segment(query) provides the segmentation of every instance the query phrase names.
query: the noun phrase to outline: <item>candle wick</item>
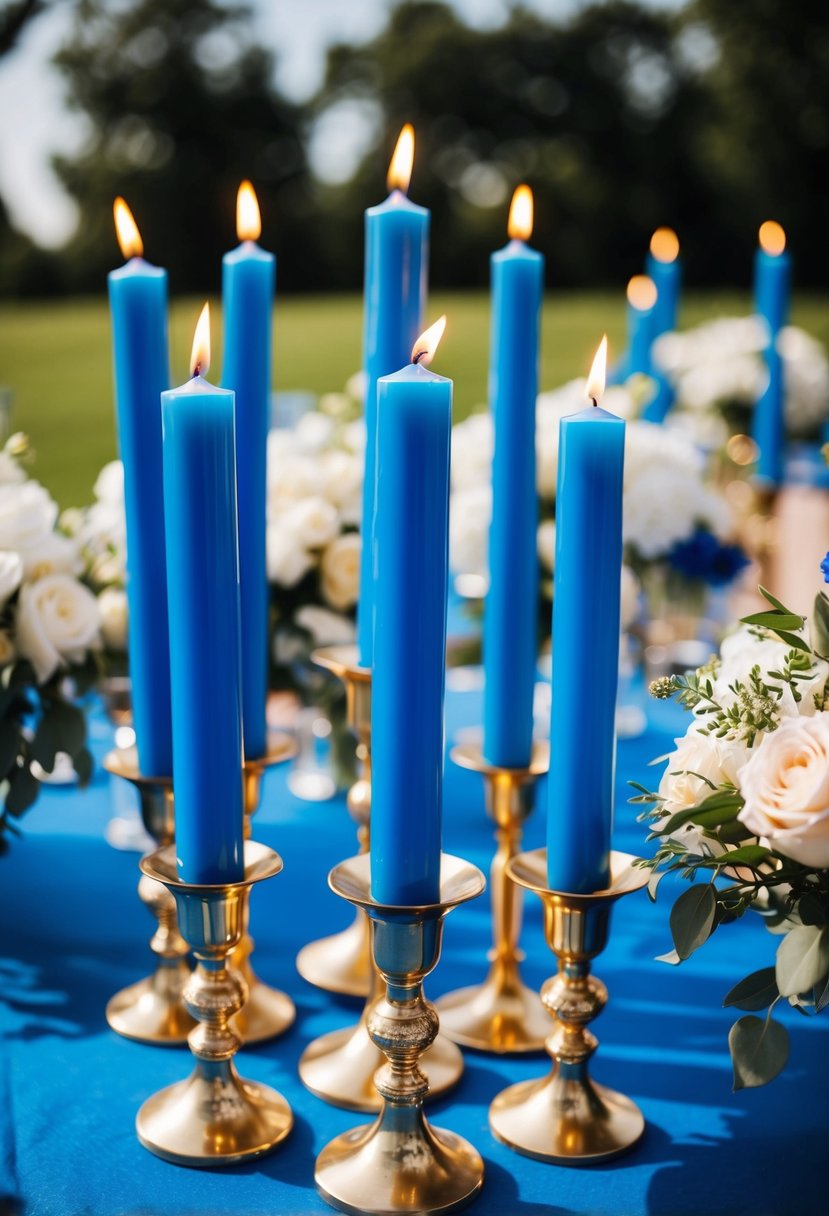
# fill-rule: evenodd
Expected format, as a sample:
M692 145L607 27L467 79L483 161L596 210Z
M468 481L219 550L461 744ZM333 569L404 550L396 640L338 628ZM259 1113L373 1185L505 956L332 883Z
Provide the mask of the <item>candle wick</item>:
M413 354L412 361L412 365L418 365L428 352L424 349L417 352Z
M591 397L592 403L594 408L598 408L598 402L596 398L595 397Z

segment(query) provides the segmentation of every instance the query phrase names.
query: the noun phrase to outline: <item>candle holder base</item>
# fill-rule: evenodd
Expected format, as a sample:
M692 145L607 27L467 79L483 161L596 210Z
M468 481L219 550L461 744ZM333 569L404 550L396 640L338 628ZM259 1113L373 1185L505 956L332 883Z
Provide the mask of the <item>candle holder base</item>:
M347 720L358 739L357 754L361 768L359 777L348 791L347 806L349 813L356 824L360 855L368 852L370 844L371 776L371 669L359 666L357 646L342 645L316 649L311 656L313 663L332 673L345 687ZM301 976L312 985L339 995L366 998L372 989L372 968L368 917L359 908L353 922L345 931L308 943L297 955L296 966Z
M149 976L124 988L112 997L106 1006L106 1019L111 1029L126 1038L147 1044L177 1046L185 1043L196 1023L184 1005L183 992L191 973L187 961L188 947L178 929L175 900L162 884L142 874L138 884L139 897L156 921L156 930L150 942L150 948L156 959L156 970ZM174 805L171 779L147 777L140 773L136 748L112 750L104 759L103 766L108 772L132 784L138 793L142 820L147 833L162 847L172 843L174 831Z
M542 1000L555 1025L545 1044L554 1064L548 1077L516 1084L499 1093L490 1106L489 1124L495 1138L521 1154L557 1164L581 1166L604 1162L631 1149L643 1134L645 1123L641 1110L627 1097L594 1083L587 1066L599 1043L587 1028L608 1002L606 986L589 973L591 962L606 947L611 909L616 900L647 885L647 872L632 867L634 857L616 852L611 853L611 881L608 889L585 895L553 891L546 886L546 849L518 855L508 866L512 879L541 898L544 908L546 941L560 963L557 975L542 986Z
M524 768L504 768L487 763L478 744L465 744L452 749L451 758L456 765L480 773L485 782L487 812L496 824L497 849L491 865L490 882L494 944L488 955L491 965L484 983L448 993L435 1003L446 1036L463 1046L495 1054L519 1054L542 1051L549 1031L549 1018L538 995L522 982L519 966L524 954L517 948L521 922L522 891L509 877L506 866L518 854L524 821L532 811L535 782L549 767L549 745L539 743L534 746L530 764Z
M315 1180L320 1196L342 1212L396 1216L452 1212L475 1198L483 1183L483 1160L474 1148L454 1133L430 1127L423 1114L423 1102L430 1087L418 1063L438 1034L438 1017L423 995L422 982L439 960L443 918L451 908L482 893L485 879L476 868L457 858L442 855L439 903L415 907L392 907L375 903L370 894L369 857L356 857L334 868L328 880L334 892L365 910L371 921L374 959L387 993L372 1005L367 1020L368 1035L387 1060L374 1077L383 1104L375 1121L338 1136L323 1149L316 1161Z
M183 934L192 948L198 964L183 990L185 1003L198 1024L187 1039L197 1065L189 1077L150 1096L137 1113L136 1130L141 1144L159 1157L179 1165L209 1167L233 1164L264 1155L273 1149L290 1133L294 1119L287 1100L270 1088L240 1078L232 1061L242 1041L231 1021L244 1004L248 993L244 979L229 964L230 956L239 943L244 930L246 901L251 886L280 872L283 862L272 850L250 841L245 843L245 876L240 882L212 885L187 884L178 879L174 846L163 849L141 860L143 873L164 885L175 899Z

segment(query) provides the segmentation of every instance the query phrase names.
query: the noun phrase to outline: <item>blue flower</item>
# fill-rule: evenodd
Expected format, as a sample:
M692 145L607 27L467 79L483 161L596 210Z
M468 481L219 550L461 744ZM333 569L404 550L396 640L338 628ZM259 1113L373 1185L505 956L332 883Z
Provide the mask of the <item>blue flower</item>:
M699 529L689 538L677 543L668 555L668 561L672 567L691 581L700 581L714 587L726 586L744 569L749 565L749 560L740 546L732 544L722 544L710 531Z
M824 576L824 582L829 583L829 551L819 566Z

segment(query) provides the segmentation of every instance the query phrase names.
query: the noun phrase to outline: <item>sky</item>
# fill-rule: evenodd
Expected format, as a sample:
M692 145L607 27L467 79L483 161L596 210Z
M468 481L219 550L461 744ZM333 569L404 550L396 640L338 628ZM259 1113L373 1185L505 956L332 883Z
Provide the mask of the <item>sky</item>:
M67 110L61 78L49 62L69 31L72 5L66 0L51 0L51 7L26 29L16 50L0 62L0 192L15 226L45 246L58 247L70 236L76 221L76 209L50 168L49 159L54 152L70 153L84 142L84 118ZM358 42L370 39L383 25L392 0L249 0L260 39L278 55L276 82L287 96L300 101L313 93L321 79L327 46L336 41ZM309 149L315 170L333 180L348 178L369 130L366 113L346 105L319 124ZM498 24L509 9L509 0L451 0L453 6L466 21L482 26ZM525 5L548 15L563 16L581 0L524 0ZM655 5L677 4L679 0L647 0Z

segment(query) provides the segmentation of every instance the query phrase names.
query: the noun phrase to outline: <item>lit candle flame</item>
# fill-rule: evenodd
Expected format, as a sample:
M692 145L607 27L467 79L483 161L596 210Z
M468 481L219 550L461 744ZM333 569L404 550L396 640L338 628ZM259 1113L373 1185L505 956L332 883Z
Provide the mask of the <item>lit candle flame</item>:
M129 207L123 198L119 196L115 200L113 206L113 212L117 238L122 255L126 259L143 256L143 242L135 220Z
M510 238L525 241L531 237L533 228L534 210L534 203L532 191L527 185L519 185L514 192L510 208L508 223L508 234Z
M657 287L651 278L645 275L636 275L630 279L627 289L627 299L631 306L638 311L648 311L655 305L657 298Z
M660 227L655 230L652 236L650 244L650 251L655 260L661 263L670 264L677 259L680 247L676 232L668 227Z
M436 322L419 336L413 347L411 359L412 363L428 366L432 360L446 327L446 315L442 315Z
M201 311L195 329L190 362L192 376L206 375L210 365L210 318L209 303L206 302Z
M238 240L243 241L247 240L256 241L261 234L261 218L258 200L250 181L244 180L239 186L237 197L236 224Z
M389 191L398 190L407 194L412 172L414 153L415 136L413 126L407 122L403 127L398 138L389 167L387 178L387 183Z
M587 380L586 389L587 397L597 406L605 391L608 340L606 335L604 335L595 354Z
M770 220L764 222L759 229L759 244L765 253L774 256L779 256L784 252L786 241L785 231L779 223Z

